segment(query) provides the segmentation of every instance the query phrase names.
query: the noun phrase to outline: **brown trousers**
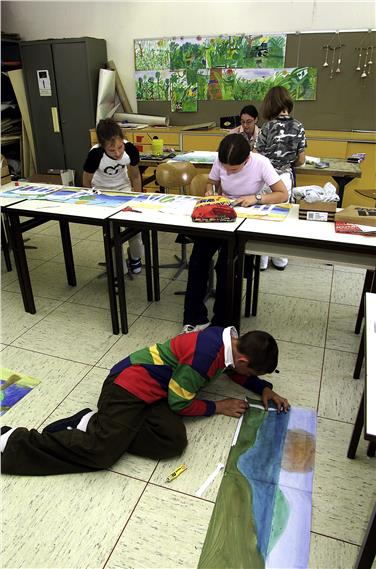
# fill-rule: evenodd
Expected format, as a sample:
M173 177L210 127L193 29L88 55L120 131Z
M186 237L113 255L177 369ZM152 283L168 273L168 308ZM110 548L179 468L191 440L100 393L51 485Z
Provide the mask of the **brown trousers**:
M154 459L169 458L181 454L187 444L186 431L181 417L172 412L165 399L152 404L147 404L112 382L116 376L108 376L103 385L98 402L98 411L89 421L86 432L77 429L65 430L53 433L40 433L34 429L17 428L10 436L2 456L2 472L9 474L32 475L50 475L94 471L108 468L118 460L125 451L138 455Z

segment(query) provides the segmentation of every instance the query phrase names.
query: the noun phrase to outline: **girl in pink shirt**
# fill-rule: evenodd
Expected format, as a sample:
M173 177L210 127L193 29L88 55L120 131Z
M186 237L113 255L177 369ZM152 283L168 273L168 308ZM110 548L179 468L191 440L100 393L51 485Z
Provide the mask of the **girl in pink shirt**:
M217 192L231 198L235 198L237 204L246 207L256 204L263 204L284 203L288 198L287 189L267 158L261 155L250 152L249 144L241 134L230 134L221 141L218 151L218 157L214 163L209 176L206 195L212 195L214 186ZM206 238L195 238L189 264L187 285L184 308L184 333L203 329L210 325L204 300L206 295L208 282L210 265L214 254L218 251L218 258L215 268L219 285L216 290L213 312L212 325L219 326L226 326L232 324L226 321L225 311L227 290L225 286L226 266L226 247L221 240ZM261 191L265 184L271 188L271 193L262 195Z

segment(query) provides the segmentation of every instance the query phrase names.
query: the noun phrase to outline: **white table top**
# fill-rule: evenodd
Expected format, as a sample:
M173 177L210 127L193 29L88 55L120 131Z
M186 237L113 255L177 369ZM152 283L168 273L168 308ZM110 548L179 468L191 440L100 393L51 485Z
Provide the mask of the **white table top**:
M219 222L207 223L193 222L190 215L186 215L170 213L164 213L154 210L144 210L140 213L134 212L123 212L121 211L111 216L111 220L128 221L138 221L143 223L147 223L151 225L155 224L169 226L174 226L178 231L191 228L199 229L203 229L208 232L213 231L220 231L224 233L234 233L244 220L243 218L238 218L233 222Z
M98 206L93 205L75 204L59 202L55 203L51 201L38 199L39 200L28 200L9 207L8 210L22 210L26 216L26 212L35 213L39 212L49 214L55 214L80 218L86 218L98 220L104 220L123 208L125 204L114 207Z
M240 232L272 235L279 236L290 236L299 239L305 239L328 242L353 244L360 245L366 245L374 249L376 255L376 238L359 235L344 234L336 233L334 223L302 220L298 219L299 205L293 205L285 221L279 222L262 220L246 219L238 231Z
M0 205L1 207L5 207L21 202L25 200L25 198L19 197L13 197L15 198L7 197L2 197L0 193Z
M366 381L367 385L366 398L366 417L365 432L369 435L376 436L376 414L375 410L376 400L376 293L366 293L365 314L366 338L366 348L365 352L366 356Z

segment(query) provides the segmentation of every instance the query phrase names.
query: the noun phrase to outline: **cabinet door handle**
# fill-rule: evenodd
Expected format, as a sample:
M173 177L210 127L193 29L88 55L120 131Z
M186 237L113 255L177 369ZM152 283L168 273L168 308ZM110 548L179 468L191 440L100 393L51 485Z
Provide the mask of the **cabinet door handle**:
M57 107L51 107L51 111L53 126L53 131L56 133L60 133L60 127L58 115Z

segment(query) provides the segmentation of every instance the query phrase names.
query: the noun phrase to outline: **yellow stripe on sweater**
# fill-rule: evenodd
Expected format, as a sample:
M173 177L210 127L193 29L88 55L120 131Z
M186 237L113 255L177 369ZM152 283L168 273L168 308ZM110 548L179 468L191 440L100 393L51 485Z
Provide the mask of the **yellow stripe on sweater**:
M169 389L172 391L178 396L186 400L190 400L194 398L195 398L196 394L184 389L172 378L171 377L169 384Z
M152 357L154 365L163 365L163 361L160 356L157 346L157 344L152 345L154 346L149 347L149 351Z

